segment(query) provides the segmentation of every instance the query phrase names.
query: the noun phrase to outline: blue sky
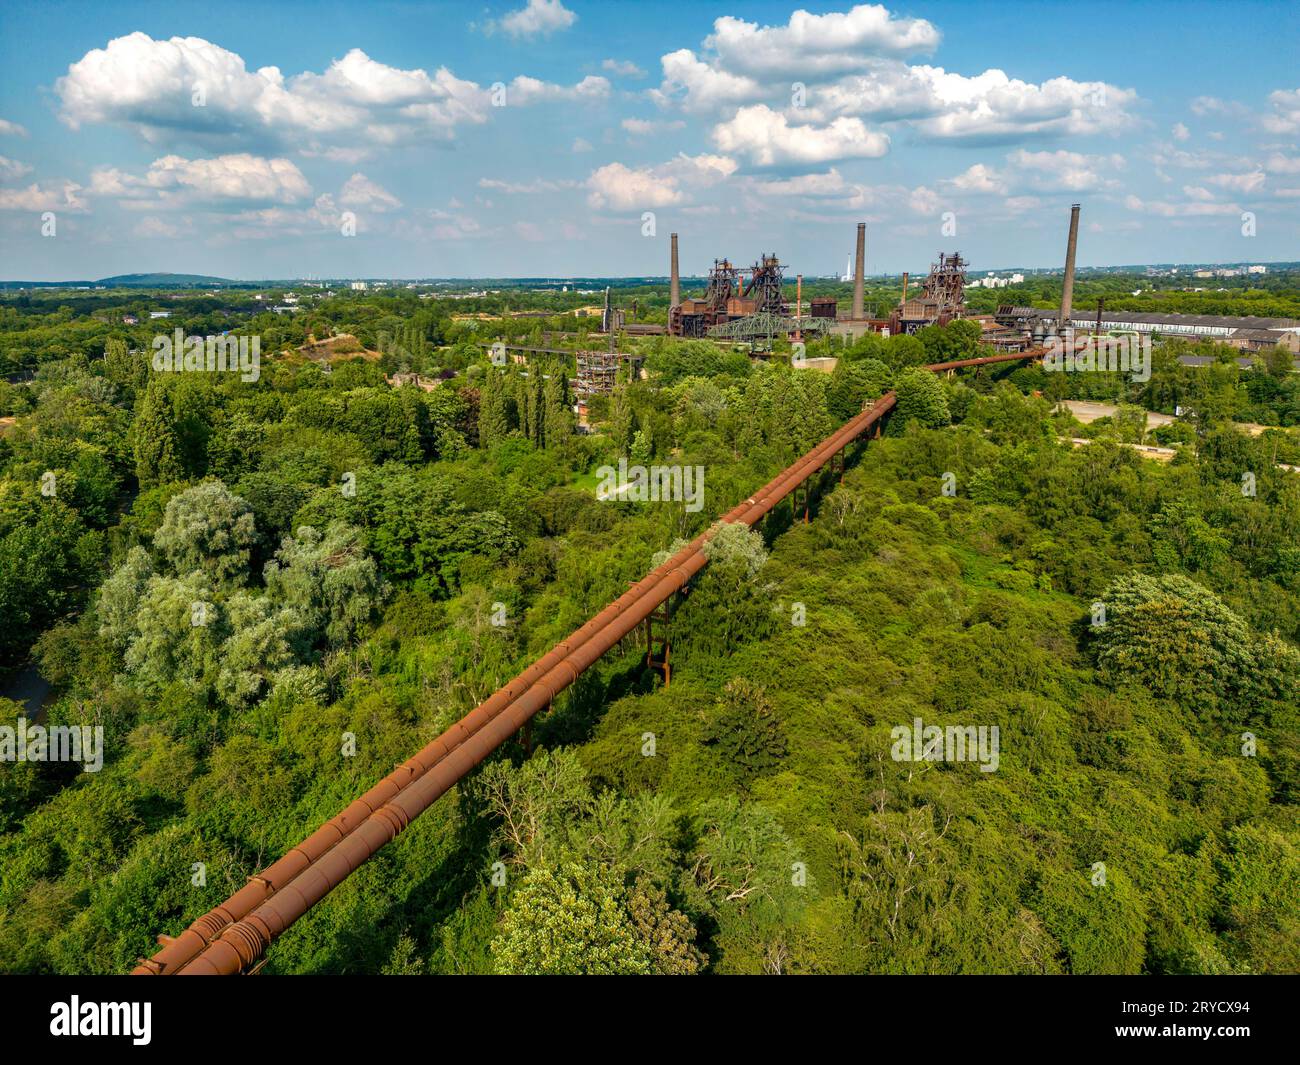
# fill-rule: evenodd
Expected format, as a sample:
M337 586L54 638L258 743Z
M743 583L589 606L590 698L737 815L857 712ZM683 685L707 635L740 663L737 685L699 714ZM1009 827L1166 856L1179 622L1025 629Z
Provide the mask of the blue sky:
M666 272L668 232L680 232L684 271L702 271L716 255L747 262L768 250L808 275L843 271L857 221L869 222L868 271L922 270L939 251L961 250L975 270L1059 264L1070 202L1083 203L1080 264L1295 260L1300 246L1300 75L1284 55L1300 34L1297 4L1097 3L711 4L513 0L483 5L427 3L8 3L0 12L0 277L41 281L149 271L193 272L240 278L641 275ZM54 213L55 236L41 235L46 213Z

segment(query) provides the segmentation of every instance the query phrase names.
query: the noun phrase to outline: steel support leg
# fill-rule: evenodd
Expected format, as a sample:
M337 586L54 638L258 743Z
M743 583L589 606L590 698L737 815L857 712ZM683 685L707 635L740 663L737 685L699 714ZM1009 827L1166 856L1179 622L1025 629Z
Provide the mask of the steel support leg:
M671 612L671 597L646 618L646 638L647 642L646 665L661 675L665 688L669 685L671 676L670 653L671 634L670 630ZM657 620L662 627L657 635L654 624Z
M809 499L810 492L809 481L806 480L794 488L791 494L792 504L792 521L798 520L800 510L803 510L803 522L808 523Z

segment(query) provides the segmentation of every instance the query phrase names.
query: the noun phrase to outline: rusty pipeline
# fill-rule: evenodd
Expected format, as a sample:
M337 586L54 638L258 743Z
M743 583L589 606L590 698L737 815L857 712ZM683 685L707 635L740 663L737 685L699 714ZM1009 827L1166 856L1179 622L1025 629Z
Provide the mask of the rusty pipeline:
M132 971L134 975L235 974L248 968L280 934L502 744L687 582L708 563L704 548L720 523L756 524L799 485L822 469L831 458L892 410L897 398L891 391L848 422L627 591L416 754L217 907L202 916ZM925 366L932 371L1033 358L1043 353L1036 351Z

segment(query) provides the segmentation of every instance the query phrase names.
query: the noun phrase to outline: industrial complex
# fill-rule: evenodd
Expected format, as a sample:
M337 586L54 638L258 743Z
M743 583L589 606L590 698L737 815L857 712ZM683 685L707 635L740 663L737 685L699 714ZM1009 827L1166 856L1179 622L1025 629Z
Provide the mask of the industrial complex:
M779 255L765 253L751 266L741 269L728 258L715 258L701 295L682 297L678 233L670 234L670 304L667 325L628 322L626 311L612 306L606 289L601 331L610 337L609 350L578 352L575 388L579 396L611 393L620 367L633 356L616 352L614 334L659 335L749 343L752 353L770 351L776 338L793 342L824 336L841 336L850 341L870 331L884 336L911 334L926 327L964 319L979 323L983 342L1001 353L1021 352L1041 345L1051 336L1132 334L1214 340L1243 350L1240 365L1251 365L1250 354L1276 345L1300 354L1300 321L1289 319L1106 311L1100 299L1096 311L1080 312L1072 307L1081 205L1073 204L1070 211L1060 306L1051 310L1004 303L994 314L971 314L965 303L968 263L959 252L940 252L919 287L909 293L910 277L904 272L901 299L885 315L868 315L865 303L866 223L857 224L852 303L845 313L835 298L817 297L804 304L801 275L797 276L792 300ZM1187 355L1182 361L1191 366L1213 360ZM833 358L816 361L834 366Z
M1080 313L1072 307L1081 205L1071 205L1060 308L1050 310L1006 304L991 315L971 315L965 304L968 263L959 252L940 252L917 291L909 296L909 275L904 273L902 298L886 315L869 317L865 304L866 223L857 225L852 304L845 314L834 298L813 298L805 310L801 276L797 278L794 299L790 300L778 255L765 255L743 270L726 258L715 259L702 295L682 298L679 269L678 234L671 234L669 335L747 341L756 349L769 348L776 336L795 341L808 336L833 335L855 338L869 331L891 336L966 318L980 322L985 341L1001 351L1021 351L1061 332L1134 333L1221 341L1249 353L1277 345L1300 352L1300 321L1289 319L1105 311L1100 300L1096 312ZM607 304L606 329L615 321ZM661 331L660 327L641 326L637 332Z

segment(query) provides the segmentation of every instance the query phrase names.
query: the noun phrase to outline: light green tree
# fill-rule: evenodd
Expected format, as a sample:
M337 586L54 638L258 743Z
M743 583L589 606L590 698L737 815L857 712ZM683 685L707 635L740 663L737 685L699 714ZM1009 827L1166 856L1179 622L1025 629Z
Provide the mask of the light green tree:
M490 948L500 973L519 975L646 975L655 971L655 958L624 906L626 892L617 873L567 862L554 872L542 867L530 871L513 897ZM643 910L649 924L651 914Z
M202 483L176 495L168 502L163 522L154 537L154 544L176 574L186 574L199 569L219 585L247 584L248 579L250 549L256 537L254 516L248 502L232 493L219 480Z

